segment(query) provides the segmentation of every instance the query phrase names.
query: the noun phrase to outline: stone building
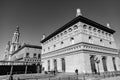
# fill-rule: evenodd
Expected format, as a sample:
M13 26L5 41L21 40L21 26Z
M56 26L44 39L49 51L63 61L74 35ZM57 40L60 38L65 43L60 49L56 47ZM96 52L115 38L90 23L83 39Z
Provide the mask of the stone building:
M25 44L25 43L22 45L21 46L20 39L20 31L18 26L17 25L15 32L14 33L11 41L8 41L7 45L6 46L5 54L4 61L24 61L28 63L26 64L33 64L30 62L37 62L41 64L41 51L42 47L37 45ZM22 64L20 63L14 63L17 64Z
M75 18L51 34L46 37L44 35L42 41L41 39L42 49L42 62L43 62L42 66L43 66L45 71L50 71L54 70L60 72L75 72L76 69L78 69L78 72L81 73L93 73L111 71L118 71L120 70L120 66L118 54L118 50L115 43L113 35L116 32L112 29L111 29L109 24L106 25L108 26L104 26L83 16L82 15L80 9L77 9L77 13Z
M41 46L33 45L27 44L25 44L22 46L14 52L11 54L11 61L23 61L28 62L26 63L30 65L31 64L37 64L37 63L41 64L41 48L42 50ZM17 64L18 64L18 63L17 62ZM20 62L20 64L21 64L21 63Z

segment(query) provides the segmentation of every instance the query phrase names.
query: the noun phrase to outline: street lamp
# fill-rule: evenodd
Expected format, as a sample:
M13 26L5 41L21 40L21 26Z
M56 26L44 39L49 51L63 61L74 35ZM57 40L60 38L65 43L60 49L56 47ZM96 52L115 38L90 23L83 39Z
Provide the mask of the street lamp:
M25 70L25 74L27 74L27 67L28 69L27 65L28 63L26 61Z

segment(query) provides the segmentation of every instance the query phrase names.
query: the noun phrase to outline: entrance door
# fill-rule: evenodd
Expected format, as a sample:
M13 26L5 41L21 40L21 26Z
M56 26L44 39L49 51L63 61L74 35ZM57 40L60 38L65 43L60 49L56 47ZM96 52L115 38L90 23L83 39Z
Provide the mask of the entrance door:
M106 57L104 55L102 59L103 65L104 72L105 71L107 71L106 59Z
M62 66L62 71L65 72L65 59L63 58L61 58Z
M48 60L48 71L50 71L50 60Z
M96 75L97 72L94 59L94 57L96 56L92 55L90 57L91 69L93 74L94 72Z
M54 59L54 70L57 71L57 61L58 60Z
M112 58L114 69L116 72L117 70L115 62L115 57Z

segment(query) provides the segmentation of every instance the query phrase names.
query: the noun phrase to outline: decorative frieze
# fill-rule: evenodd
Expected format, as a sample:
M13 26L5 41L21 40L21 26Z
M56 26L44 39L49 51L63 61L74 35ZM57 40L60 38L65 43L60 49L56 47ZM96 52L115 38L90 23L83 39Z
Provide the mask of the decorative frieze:
M83 42L76 44L63 48L53 51L46 53L42 55L44 59L45 55L46 57L50 56L52 56L64 54L71 53L72 52L82 50L80 51L85 50L93 51L100 52L110 54L117 54L117 49L114 49L101 46L91 44L87 43L81 43ZM48 56L46 56L46 55L47 55Z

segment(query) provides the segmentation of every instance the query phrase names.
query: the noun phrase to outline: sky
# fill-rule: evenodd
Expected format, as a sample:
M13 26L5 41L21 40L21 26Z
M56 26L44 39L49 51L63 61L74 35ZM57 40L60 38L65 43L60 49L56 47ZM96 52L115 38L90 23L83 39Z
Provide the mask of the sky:
M120 6L120 0L0 0L0 60L3 59L3 56L5 52L5 49L7 42L11 40L14 32L16 30L16 26L19 26L20 28L20 42L23 43L27 43L36 45L40 45L40 41L42 37L42 36L45 32L46 36L47 36L53 32L57 29L61 27L68 22L76 17L76 9L79 8L81 9L81 12L83 16L99 23L106 26L106 23L109 23L111 28L117 32L114 35L115 40L118 48L120 48Z

